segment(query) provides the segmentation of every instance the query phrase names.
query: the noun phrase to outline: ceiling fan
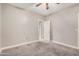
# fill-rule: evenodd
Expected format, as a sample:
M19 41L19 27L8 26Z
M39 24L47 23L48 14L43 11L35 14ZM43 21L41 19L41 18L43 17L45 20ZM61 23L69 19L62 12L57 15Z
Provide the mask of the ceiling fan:
M47 11L49 8L48 3L45 3ZM35 6L38 7L44 3L39 3ZM57 3L55 4L59 4L61 3Z

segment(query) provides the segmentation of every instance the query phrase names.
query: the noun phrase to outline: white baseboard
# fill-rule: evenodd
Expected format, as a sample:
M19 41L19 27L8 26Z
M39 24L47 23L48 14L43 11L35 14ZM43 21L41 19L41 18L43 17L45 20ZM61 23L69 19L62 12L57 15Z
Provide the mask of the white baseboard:
M72 48L77 49L79 49L79 47L67 44L60 42L52 40L54 41L51 42L61 45Z
M35 41L26 42L15 45L4 47L0 49L1 51L4 50L16 47L24 45L29 44L36 42L40 41L39 40L35 40Z
M40 42L50 42L48 41L36 40L35 41L27 42L15 45L4 47L0 49L0 53L3 49L4 50L16 47L28 44L32 44L31 43L42 41ZM78 47L67 44L56 41L53 40L52 42L57 44L61 45L72 48L77 49L79 49Z

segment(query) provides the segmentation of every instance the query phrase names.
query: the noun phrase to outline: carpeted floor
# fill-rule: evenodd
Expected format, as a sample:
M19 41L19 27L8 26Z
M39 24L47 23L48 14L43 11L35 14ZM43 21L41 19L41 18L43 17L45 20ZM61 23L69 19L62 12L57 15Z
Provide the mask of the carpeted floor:
M74 49L62 46L63 45L59 45L54 43L49 43L39 42L35 42L37 43L33 43L31 44L25 45L18 47L9 49L2 51L1 57L2 56L79 56L79 50Z

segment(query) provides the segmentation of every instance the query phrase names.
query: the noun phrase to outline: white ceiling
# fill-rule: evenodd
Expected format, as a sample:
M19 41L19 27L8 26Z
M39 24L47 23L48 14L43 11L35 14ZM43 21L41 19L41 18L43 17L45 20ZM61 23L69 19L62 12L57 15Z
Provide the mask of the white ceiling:
M50 3L48 4L49 8L47 11L44 4L40 5L42 6L36 7L36 5L35 7L36 3L12 3L10 4L18 7L21 8L32 11L41 15L46 16L52 13L54 13L60 10L68 7L74 5L74 3L59 3L61 4Z

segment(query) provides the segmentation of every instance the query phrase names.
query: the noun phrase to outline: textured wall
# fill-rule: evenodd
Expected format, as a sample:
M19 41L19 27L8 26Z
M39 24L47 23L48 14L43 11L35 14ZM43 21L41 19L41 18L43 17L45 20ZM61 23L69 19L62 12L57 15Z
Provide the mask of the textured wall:
M2 34L3 32L2 36L3 40L2 41L2 47L7 47L8 46L15 45L26 42L31 41L38 40L38 20L41 19L42 19L42 17L38 15L31 12L21 10L7 4L3 4L2 9L3 7L3 13L2 28L3 30Z
M48 17L47 18L51 20L51 39L59 42L71 45L76 46L77 46L78 42L77 44L77 26L78 22L77 24L78 19L79 7L79 5L75 5L75 6L70 7L62 10L56 13L55 13Z

